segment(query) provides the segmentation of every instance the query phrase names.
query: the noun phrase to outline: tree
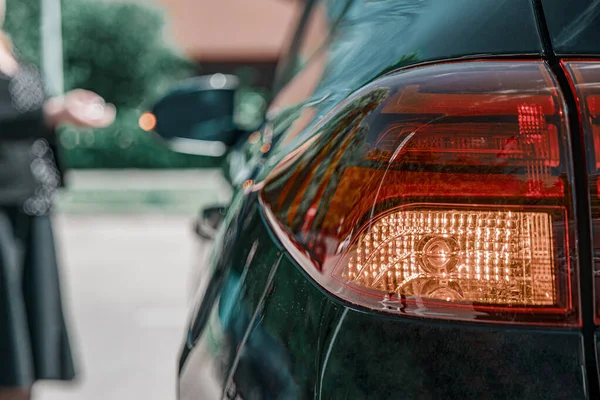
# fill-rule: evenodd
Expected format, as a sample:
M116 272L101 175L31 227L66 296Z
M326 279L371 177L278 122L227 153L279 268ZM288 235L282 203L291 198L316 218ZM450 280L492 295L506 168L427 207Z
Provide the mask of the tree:
M157 10L135 3L107 3L95 0L63 0L63 25L65 76L65 84L68 89L80 87L96 91L108 100L120 107L136 108L144 103L152 100L176 81L189 75L193 65L167 46L164 36L164 20Z
M40 65L40 0L7 0L7 17L3 28L8 32L12 39L18 52L19 58L36 65Z

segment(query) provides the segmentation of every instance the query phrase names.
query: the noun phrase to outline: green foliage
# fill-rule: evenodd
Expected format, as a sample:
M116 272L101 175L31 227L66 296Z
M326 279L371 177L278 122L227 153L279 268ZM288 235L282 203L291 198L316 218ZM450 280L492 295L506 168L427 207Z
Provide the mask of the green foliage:
M174 52L166 44L163 34L164 20L158 11L138 4L120 3L106 3L96 0L63 0L63 26L65 73L66 89L83 88L95 91L119 107L135 108L154 99L179 79L189 76L192 71L192 65Z
M195 66L173 50L164 39L164 20L159 10L134 3L105 2L98 0L62 0L65 89L83 88L97 92L118 107L117 121L110 128L99 130L84 130L66 129L59 135L65 166L73 168L136 168L197 167L217 165L216 160L183 155L171 152L153 135L141 130L138 125L138 118L148 105L179 80L191 75ZM20 58L40 66L40 0L8 0L5 28L12 38Z
M3 28L11 37L20 58L25 61L40 66L40 0L7 0L7 17Z
M94 166L117 168L160 168L199 167L214 164L214 160L178 154L169 150L153 135L141 130L138 125L139 116L149 104L179 80L191 76L193 65L170 49L163 37L164 22L160 11L134 3L106 3L95 0L63 0L63 26L65 73L65 85L67 89L82 88L95 91L117 106L119 111L117 121L108 129L80 132L70 129L61 134L65 163L74 168L83 168Z

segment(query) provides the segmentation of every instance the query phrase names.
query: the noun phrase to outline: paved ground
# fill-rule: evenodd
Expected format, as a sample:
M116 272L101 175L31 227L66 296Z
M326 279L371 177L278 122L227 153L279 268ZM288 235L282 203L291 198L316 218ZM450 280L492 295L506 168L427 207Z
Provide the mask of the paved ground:
M64 295L72 330L72 339L77 350L80 377L76 384L41 383L36 389L36 400L175 400L176 361L183 337L186 320L189 278L195 257L195 240L191 230L192 217L203 204L218 202L227 198L228 193L215 171L144 172L140 171L90 171L73 173L70 178L70 191L60 196L55 228L63 265Z
M79 351L77 355L81 373L79 381L76 385L63 385L51 383L39 385L36 400L127 400L131 399L158 400L171 400L175 398L175 382L176 360L183 335L187 308L187 284L194 253L194 240L189 228L189 218L175 216L139 215L135 216L61 216L57 218L56 230L62 253L64 290L71 322L73 341Z
M128 213L167 212L171 214L193 215L201 205L226 201L231 194L219 170L159 170L153 171L131 170L91 170L89 171L72 171L67 176L67 183L69 190L62 193L57 202L57 209L68 214L115 213Z

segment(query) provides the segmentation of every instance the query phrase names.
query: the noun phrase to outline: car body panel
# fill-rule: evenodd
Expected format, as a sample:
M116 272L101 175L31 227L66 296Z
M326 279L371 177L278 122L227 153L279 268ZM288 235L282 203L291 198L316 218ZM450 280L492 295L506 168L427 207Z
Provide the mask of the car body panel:
M314 283L288 255L280 255L279 244L260 215L256 202L247 223L254 227L252 234L240 238L235 247L246 254L246 262L231 268L203 329L180 374L180 399L216 398L271 399L335 398L346 399L389 398L400 392L403 398L457 398L584 399L585 395L581 334L575 331L508 329L504 326L475 326L471 324L441 323L365 312L341 303L319 289Z
M215 269L207 269L196 300L196 308L192 315L189 331L180 362L180 399L193 398L200 388L207 387L206 399L219 398L223 391L232 365L236 364L237 350L241 347L247 332L253 323L253 315L266 296L264 289L272 278L271 273L281 253L273 244L267 229L260 221L260 217L256 208L249 210L243 206L252 203L243 192L239 191L224 223L219 235L215 241L212 262ZM242 232L243 228L243 237L237 236ZM235 213L235 218L228 217Z
M461 58L475 58L493 55L498 56L526 55L542 57L543 47L538 31L532 3L528 0L369 0L327 0L327 15L331 23L331 43L320 51L326 52L326 63L316 76L319 80L314 91L297 103L283 105L281 111L273 113L262 132L262 142L250 143L245 140L229 155L225 173L234 184L239 185L251 178L257 163L265 162L265 156L260 150L264 140L272 147L262 171L266 173L283 157L305 140L311 132L310 128L348 95L374 79L390 71L415 64ZM293 124L307 114L311 117L299 128Z
M563 55L595 55L600 54L600 42L598 38L600 34L600 2L596 1L582 0L557 1L555 0L542 0L545 17L552 41L552 46L556 54Z
M533 330L527 331L459 324L432 323L364 312L343 306L316 288L287 256L281 262L260 318L241 352L242 356L233 377L238 392L248 399L301 398L351 399L418 398L456 398L585 399L585 387L580 358L582 341L579 333ZM262 354L262 358L246 356L250 354Z
M409 320L356 310L324 293L287 255L262 216L258 196L261 182L285 156L311 137L315 125L350 94L388 71L421 63L495 56L543 57L543 46L539 35L532 1L526 0L349 0L329 1L328 20L335 22L331 34L332 40L324 50L327 60L319 75L315 89L297 103L287 104L270 115L259 133L244 139L231 153L225 171L236 193L220 231L210 263L205 266L209 280L199 292L188 338L182 353L179 383L180 399L371 398L566 398L586 398L581 335L576 331L528 330L495 326L483 327L470 324L452 324L415 319Z

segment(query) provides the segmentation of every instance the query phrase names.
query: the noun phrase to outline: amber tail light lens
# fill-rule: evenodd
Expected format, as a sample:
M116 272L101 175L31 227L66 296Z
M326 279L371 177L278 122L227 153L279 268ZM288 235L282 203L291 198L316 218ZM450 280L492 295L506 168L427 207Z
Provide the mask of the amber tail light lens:
M382 292L435 299L451 302L474 302L484 304L553 306L556 302L556 295L551 214L544 212L496 211L482 211L472 208L462 209L443 209L427 208L423 210L399 210L386 213L358 236L358 240L341 274L345 281L356 286Z
M573 325L578 323L571 260L576 260L570 229L574 229L570 177L571 162L563 100L549 69L541 62L505 62L448 63L404 70L379 79L353 95L316 127L311 139L285 159L267 179L260 195L266 217L292 256L320 286L338 298L367 309L418 317L535 324Z
M563 66L567 73L575 90L579 105L580 118L584 136L589 184L593 234L593 257L595 274L596 316L596 323L600 325L600 194L600 66L600 62L596 61L565 61Z

